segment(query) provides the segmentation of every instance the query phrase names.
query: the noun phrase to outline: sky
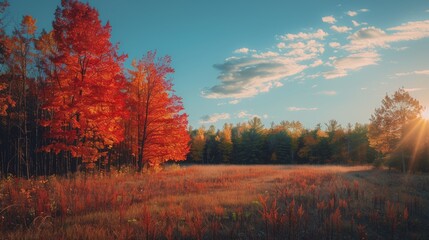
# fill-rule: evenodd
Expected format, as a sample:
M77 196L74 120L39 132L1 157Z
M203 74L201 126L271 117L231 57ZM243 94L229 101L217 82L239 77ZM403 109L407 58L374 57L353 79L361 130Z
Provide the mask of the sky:
M429 1L415 0L397 0L295 1L273 0L256 1L240 0L122 0L88 0L89 4L97 9L103 22L109 21L112 27L112 43L119 43L120 52L129 55L124 67L129 67L132 59L140 59L148 50L156 50L159 55L171 55L175 72L171 77L177 95L183 98L185 110L189 117L189 124L194 127L214 125L220 129L224 123L246 122L255 116L260 117L266 127L284 120L302 122L306 128L313 128L318 124L323 124L334 118L345 127L349 123L367 123L385 95L392 94L402 86L425 107L429 107ZM61 1L47 0L11 0L6 15L8 27L12 28L18 25L23 15L30 15L36 18L38 29L51 30L55 10Z

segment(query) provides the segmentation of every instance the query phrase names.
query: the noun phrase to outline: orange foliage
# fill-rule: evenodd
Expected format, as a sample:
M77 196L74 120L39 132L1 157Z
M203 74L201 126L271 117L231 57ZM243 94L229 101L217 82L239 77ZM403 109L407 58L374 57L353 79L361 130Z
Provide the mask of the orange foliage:
M49 113L41 123L50 129L47 138L51 141L43 150L57 153L64 152L70 152L72 156L82 158L83 163L88 163L89 167L111 147L123 139L123 129L120 123L122 118L126 116L124 95L122 91L125 82L122 72L122 63L126 57L117 55L117 47L110 44L110 34L111 28L108 23L103 27L98 17L98 11L86 4L73 0L71 1L62 1L62 6L56 11L56 18L53 24L53 37L57 45L57 51L52 53L52 63L55 71L46 71L48 76L44 107ZM48 35L45 40L49 40Z
M7 114L7 110L10 106L11 107L15 106L15 103L9 94L3 93L2 94L2 90L4 90L7 88L7 84L3 83L0 83L0 116L6 116Z
M130 76L129 91L129 106L131 114L130 118L133 142L132 148L139 164L139 169L145 164L157 165L169 160L185 160L189 149L188 145L190 138L187 132L187 114L181 113L183 106L180 97L174 95L172 88L172 83L167 79L167 75L174 72L174 69L170 67L171 58L167 56L162 58L156 59L156 52L149 52L142 60L133 62L134 69L129 71Z

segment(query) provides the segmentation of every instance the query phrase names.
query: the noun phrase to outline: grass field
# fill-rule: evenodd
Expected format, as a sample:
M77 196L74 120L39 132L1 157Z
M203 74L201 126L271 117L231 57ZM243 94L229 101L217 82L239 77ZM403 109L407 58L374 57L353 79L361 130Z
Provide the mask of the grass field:
M352 167L332 166L258 166L172 166L162 171L137 174L113 172L109 175L76 175L70 178L52 177L46 179L28 180L10 178L0 182L0 239L429 239L429 175L406 175L399 173L373 169L365 166Z

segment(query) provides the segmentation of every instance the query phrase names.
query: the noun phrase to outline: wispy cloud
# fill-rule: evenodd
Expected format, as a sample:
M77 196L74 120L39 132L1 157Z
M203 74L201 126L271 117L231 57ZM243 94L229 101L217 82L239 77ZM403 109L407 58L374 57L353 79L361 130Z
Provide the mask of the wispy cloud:
M343 48L349 51L358 51L366 49L371 49L379 47L385 48L389 48L391 43L403 41L417 40L429 37L429 20L421 21L409 22L396 27L388 28L387 32L375 27L366 27L361 29L353 34L349 37L350 43Z
M337 32L342 33L348 32L348 31L352 30L352 28L345 26L338 26L334 25L329 28Z
M241 49L237 49L233 52L235 53L248 54L250 52L255 52L255 50L252 50L248 48L239 48Z
M333 48L337 48L341 46L340 43L336 42L331 42L330 41L329 46Z
M211 123L215 123L221 120L225 120L230 119L230 114L228 113L215 113L211 115L206 115L202 117L201 118L200 123L202 124Z
M429 20L404 23L401 25L389 28L385 30L371 26L362 28L349 36L346 40L350 41L343 46L339 47L349 55L327 62L327 65L335 68L330 71L325 72L323 75L326 79L332 79L347 76L350 70L358 70L364 67L377 64L382 59L378 53L378 49L382 48L386 49L393 48L389 45L393 43L398 42L416 40L429 37ZM395 76L418 74L420 73L400 73ZM426 74L423 72L419 74Z
M354 27L356 27L360 26L360 23L356 22L358 21L352 20L352 23Z
M311 64L310 65L311 67L315 67L319 66L323 64L323 61L319 59L315 61Z
M357 15L358 13L355 11L348 11L347 14L348 16L353 17Z
M282 39L286 41L287 40L295 40L300 39L305 40L314 39L318 39L322 40L329 35L327 33L321 29L319 29L315 32L311 33L300 32L297 34L286 34L282 36L280 36L281 38Z
M251 114L246 111L243 110L243 111L238 112L236 115L236 117L241 119L245 118L250 119L256 117L260 118L260 116L256 114ZM268 115L266 114L263 115L264 118L268 118Z
M320 95L322 95L333 96L337 94L337 92L335 91L322 91L317 93Z
M375 65L380 59L379 54L375 52L362 52L360 53L355 53L350 55L346 57L340 58L334 61L333 66L337 69L352 70L356 70L369 65Z
M322 17L322 22L328 23L330 24L334 24L336 21L336 19L331 15L332 16L328 16Z
M359 27L368 24L364 22L351 21L350 26L343 25L340 17L338 25L334 15L322 17L323 22L331 24L320 29L277 35L277 43L263 51L241 48L234 51L234 55L225 59L223 63L215 64L214 68L219 71L218 82L215 86L208 87L202 93L203 97L216 99L231 98L230 104L235 104L240 99L253 97L261 93L268 92L272 89L283 86L282 80L309 79L309 76L320 77L327 79L333 79L348 76L351 71L357 71L365 67L378 64L381 60L380 49L398 49L392 43L416 40L429 37L429 20L409 22L389 28L378 28L374 26ZM370 11L364 8L363 9L345 12L352 17ZM428 74L422 70L422 72L398 73L395 76L401 76L415 74ZM317 67L322 72L308 72ZM328 29L332 30L332 37L324 30ZM347 34L354 28L358 28L353 33ZM332 48L325 52L326 45Z
M324 78L330 80L328 79L333 79L348 76L347 71L340 69L333 69L335 70L328 71L323 73Z
M376 52L362 52L358 53L353 53L346 57L336 59L335 58L331 64L335 69L324 73L324 77L327 79L332 79L347 76L348 74L347 70L358 70L366 66L372 65L376 65L379 60L380 62L380 55Z
M418 70L409 72L405 72L395 73L395 76L399 76L398 77L402 76L415 75L429 75L429 69L427 70Z
M415 74L422 75L429 75L429 69L427 70L422 70L414 71Z
M252 97L260 93L269 91L271 88L281 86L277 82L287 77L294 75L303 71L307 66L300 64L293 59L283 56L272 56L272 54L261 54L237 58L228 58L224 63L214 65L215 68L221 72L218 78L221 83L203 91L202 95L207 98L234 98L236 99Z
M237 99L233 100L232 100L227 103L234 105L239 103L240 101Z
M423 90L426 88L404 88L405 91L410 92L414 92Z
M299 107L291 106L293 107L289 107L288 110L289 111L314 111L319 109L315 107L309 108Z
M286 48L286 44L283 42L281 42L277 44L277 47L280 49Z
M218 75L219 83L202 91L202 96L208 98L220 99L225 98L239 99L252 97L279 87L283 86L282 80L301 73L308 68L313 68L322 65L323 61L319 58L325 51L324 44L319 42L329 35L323 30L319 29L313 32L300 32L296 34L286 34L279 37L283 44L277 44L276 50L266 51L258 51L248 54L252 51L245 48L235 50L235 52L240 55L227 58L223 63L215 64L214 67L221 73ZM248 53L243 55L242 53Z

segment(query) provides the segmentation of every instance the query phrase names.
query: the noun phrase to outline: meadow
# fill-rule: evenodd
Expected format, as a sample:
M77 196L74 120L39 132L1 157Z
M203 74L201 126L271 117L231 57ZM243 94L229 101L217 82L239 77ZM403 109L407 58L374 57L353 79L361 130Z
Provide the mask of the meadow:
M387 170L374 169L370 166L288 166L270 165L236 166L226 165L204 166L184 166L172 165L160 171L147 171L143 173L118 172L90 174L81 173L66 177L53 176L27 180L20 178L9 178L0 181L0 239L429 239L429 175L409 175Z

